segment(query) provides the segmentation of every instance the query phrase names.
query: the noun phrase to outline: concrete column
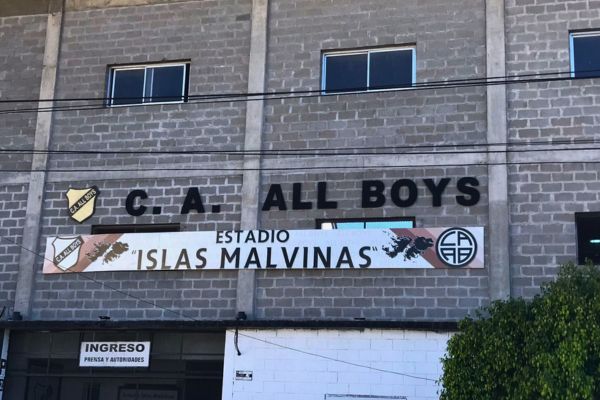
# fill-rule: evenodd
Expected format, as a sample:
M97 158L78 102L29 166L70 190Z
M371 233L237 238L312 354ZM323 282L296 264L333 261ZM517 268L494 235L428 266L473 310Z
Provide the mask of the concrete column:
M14 310L27 317L30 311L34 281L34 266L39 261L39 249L38 245L41 228L40 224L43 202L44 188L47 174L43 171L47 168L48 158L47 153L36 153L33 155L29 185L25 221L23 230L22 245L19 262L19 270L15 298ZM39 95L39 99L53 99L55 95L55 88L63 13L62 1L54 0L50 3L46 33L46 38L41 83ZM48 150L51 133L53 113L47 112L40 112L37 116L34 149L43 151ZM38 107L48 107L53 105L53 101L39 101Z
M488 186L489 208L488 239L490 255L488 263L489 267L489 288L491 300L503 299L510 296L509 219L508 194L508 174L506 144L508 139L507 128L507 107L506 86L500 85L487 87L487 143L502 143L488 147L491 152L488 157L488 174L489 182ZM486 0L486 33L487 77L501 77L506 75L506 62L504 4L504 0Z
M248 80L248 93L261 93L265 92L268 16L268 0L253 0L252 4L251 29L251 37ZM245 155L243 164L244 168L242 190L241 229L246 230L259 228L259 220L260 167L261 163L261 155ZM260 151L262 147L262 137L264 113L264 100L247 101L245 138L244 151ZM252 270L240 270L238 274L236 308L236 312L244 312L251 319L254 313L256 271Z

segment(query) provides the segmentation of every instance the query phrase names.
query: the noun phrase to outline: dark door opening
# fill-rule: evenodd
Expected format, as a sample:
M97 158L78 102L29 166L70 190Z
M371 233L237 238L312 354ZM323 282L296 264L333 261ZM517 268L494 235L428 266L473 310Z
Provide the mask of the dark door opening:
M221 400L223 373L224 333L135 332L12 332L9 352L5 398L24 400ZM79 349L81 341L136 341L147 340L151 342L150 365L146 368L79 368Z

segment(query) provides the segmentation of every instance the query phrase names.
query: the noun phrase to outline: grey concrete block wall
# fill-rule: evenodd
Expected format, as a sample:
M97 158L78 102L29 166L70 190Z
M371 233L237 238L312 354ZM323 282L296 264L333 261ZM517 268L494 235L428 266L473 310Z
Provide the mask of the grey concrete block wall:
M82 234L90 234L92 224L129 224L180 223L183 231L239 229L241 176L233 175L204 178L183 178L161 179L64 182L47 184L42 223L41 254L45 252L45 241L48 236ZM40 258L36 271L32 318L47 320L95 319L100 315L109 315L113 319L232 319L235 313L236 271L113 272L81 274L42 275L42 261ZM69 219L64 192L70 187L85 187L92 184L98 185L100 192L96 214L81 225ZM137 188L147 190L149 197L144 204L162 207L162 215L150 215L138 217L129 216L125 209L125 198L130 191ZM188 187L199 187L204 207L209 211L211 205L221 205L221 212L200 214L193 211L186 215L179 214ZM159 307L135 299L112 289L119 290L141 299L156 303Z
M511 236L511 263L512 295L529 298L539 292L540 284L555 277L558 265L570 261L576 261L577 243L574 212L600 211L598 200L598 165L592 164L561 162L560 157L571 152L549 150L547 161L557 159L556 163L511 166L509 173ZM507 73L512 75L542 73L570 72L570 52L569 31L600 29L600 2L583 0L566 1L554 0L506 0ZM600 136L600 81L596 78L583 80L511 85L508 89L508 116L509 140L519 142L557 140L597 140ZM522 150L528 147L520 145L516 149Z
M331 2L312 0L272 0L270 8L269 42L267 68L267 88L274 91L303 90L319 90L321 86L321 65L322 51L382 46L416 45L417 82L424 82L481 77L485 75L485 9L483 0L462 0L450 7L443 1L418 1L346 0ZM269 101L265 110L266 121L263 147L268 149L331 148L485 142L485 90L481 88L459 89L391 92Z
M417 82L484 77L486 68L485 0L458 0L450 7L445 1L339 0L270 0L266 90L319 90L322 51L389 45L417 45ZM191 60L190 94L247 91L251 0L203 0L65 12L57 87L57 97L105 97L107 65L176 60ZM42 224L41 253L47 236L90 233L90 224L168 223L181 222L184 230L239 229L242 178L238 171L224 171L240 165L239 155L173 154L139 156L130 154L52 154L49 168L82 171L75 180L53 173L46 187ZM474 87L437 90L385 92L265 101L263 149L343 149L375 146L399 153L411 146L481 143L486 141L486 88ZM486 270L257 271L257 318L289 319L340 318L455 320L488 303L490 282ZM391 156L376 170L356 168L314 171L262 171L261 202L271 184L280 183L290 204L292 183L302 182L307 200L316 201L316 182L328 181L328 199L340 202L338 210L259 211L260 227L268 229L313 229L318 218L415 216L417 226L489 226L487 167L397 167ZM234 317L237 277L234 271L123 273L89 274L91 278L158 304L159 308L123 295L81 275L43 276L38 260L32 319L95 319L102 314L117 319L180 319L184 318L221 319ZM511 166L509 171L512 295L532 297L543 282L555 276L557 264L576 258L575 211L599 211L597 164L557 163ZM56 112L50 146L60 150L241 150L244 142L246 106L242 103L164 105ZM507 74L543 73L569 70L569 30L600 28L600 0L506 0ZM507 88L509 140L568 139L596 139L600 133L600 80L587 79L579 81L512 85ZM0 72L0 97L38 97L46 16L0 18L0 65L10 66ZM419 184L419 200L410 208L397 208L389 200L384 208L360 209L360 181L382 179L388 187L398 178L414 179ZM68 187L84 187L96 183L102 192L96 216L80 226L68 218L64 193ZM0 146L31 147L35 125L35 115L2 115ZM18 239L27 186L6 186L1 229ZM19 248L0 243L0 255L5 261L0 267L0 306L11 303ZM128 191L146 187L164 212L159 216L128 217L123 204ZM223 204L222 213L181 216L178 212L187 187L200 187L207 203ZM456 178L475 175L480 181L481 202L472 208L456 205ZM435 207L421 179L452 177L441 207ZM111 168L141 170L126 179L98 180L90 170ZM28 168L29 158L2 156L1 168ZM195 177L202 168L223 168L222 176ZM295 155L289 166L309 166L320 157L299 159ZM276 165L270 155L262 165ZM9 78L19 76L19 86Z
M511 254L511 263L512 291L514 296L529 298L539 292L539 286L544 282L554 278L560 264L577 261L577 241L575 219L575 212L600 211L600 165L587 163L557 163L555 164L514 166L510 168L510 185L511 237L512 241Z
M22 231L25 215L25 209L27 201L27 185L8 185L4 186L0 186L0 295L0 312L6 306L9 312L4 315L8 315L12 309L14 299L17 277L19 261L19 257L21 250L19 246L28 244L22 243Z
M570 52L569 35L570 31L593 29L600 29L600 2L592 0L563 1L559 0L506 0L507 73L515 75L524 74L566 72L570 71ZM508 108L509 136L511 140L581 139L599 138L600 134L600 81L596 79L583 79L583 80L546 83L521 84L508 87Z
M444 168L434 168L375 171L361 170L351 172L303 173L270 173L263 177L263 193L271 183L280 183L289 207L287 211L272 210L261 213L261 226L265 229L314 229L316 220L326 218L397 217L415 217L417 227L453 226L487 226L487 180L485 167L462 167ZM461 318L488 302L488 270L357 270L257 271L257 317L262 318L305 319L340 319L349 318L425 320L453 320ZM301 182L304 190L303 201L312 201L316 204L316 186L319 181L328 181L328 200L338 201L338 210L316 210L316 205L311 210L291 210L292 183ZM419 193L417 202L413 207L401 208L394 205L389 198L389 188L397 179L411 179L418 183ZM382 180L386 186L387 203L383 208L361 209L361 181L374 179ZM480 181L481 200L476 206L464 207L456 204L456 180L464 176L476 176ZM422 181L423 177L437 180L446 176L452 180L442 198L442 207L432 207L432 198Z
M220 0L216 1L195 1L167 4L110 8L65 13L57 86L57 98L104 98L107 94L107 69L109 65L190 60L190 95L222 93L237 93L246 91L250 36L250 0ZM105 108L98 110L56 113L51 148L55 149L108 150L160 151L177 150L189 151L224 150L239 150L243 144L245 113L245 103L195 104L184 104ZM200 162L239 159L220 155L155 155L139 157L129 154L94 156L68 154L51 156L50 167L55 168L80 168L143 165L149 167L167 163L196 164ZM102 101L95 101L96 105L102 106Z
M0 18L0 73L0 99L16 99L37 100L39 96L47 16L43 15L20 16ZM32 149L36 123L36 113L24 113L4 114L0 116L0 148L21 149ZM31 156L23 153L4 153L0 159L0 169L21 170L27 170L31 164ZM7 110L25 109L35 108L38 103L27 102L23 103L15 103L3 104L1 108Z

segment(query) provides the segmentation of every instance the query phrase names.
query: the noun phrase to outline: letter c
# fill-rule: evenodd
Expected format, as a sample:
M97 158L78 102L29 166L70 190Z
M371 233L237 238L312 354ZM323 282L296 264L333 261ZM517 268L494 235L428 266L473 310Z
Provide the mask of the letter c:
M126 205L125 203L126 210L130 216L140 216L144 214L147 209L146 206L140 204L139 207L135 208L135 202L136 198L144 199L148 199L148 195L144 190L138 189L139 190L134 190L130 192L126 199Z

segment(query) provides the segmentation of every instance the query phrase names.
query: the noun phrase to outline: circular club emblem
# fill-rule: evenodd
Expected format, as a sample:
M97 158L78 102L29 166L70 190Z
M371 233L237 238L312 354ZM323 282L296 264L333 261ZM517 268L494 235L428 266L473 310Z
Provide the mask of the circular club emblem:
M436 245L436 250L438 258L448 266L454 268L462 267L470 263L474 258L477 252L477 242L474 236L467 230L460 228L450 228L442 233L438 239Z

